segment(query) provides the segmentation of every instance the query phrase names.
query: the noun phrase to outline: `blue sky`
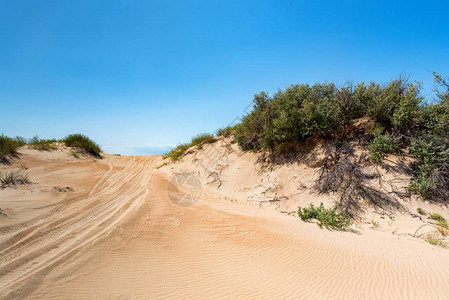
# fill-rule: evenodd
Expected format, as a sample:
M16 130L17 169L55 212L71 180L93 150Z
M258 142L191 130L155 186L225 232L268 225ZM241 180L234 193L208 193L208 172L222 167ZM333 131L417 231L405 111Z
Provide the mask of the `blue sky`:
M254 94L261 91L273 92L294 83L314 83L320 81L372 81L385 82L404 72L424 83L424 93L431 98L433 71L449 76L449 1L297 1L129 1L0 1L0 132L10 136L57 138L76 132L85 133L100 144L106 152L133 155L159 154L174 144L187 141L194 135L203 132L210 132L229 123L242 114Z

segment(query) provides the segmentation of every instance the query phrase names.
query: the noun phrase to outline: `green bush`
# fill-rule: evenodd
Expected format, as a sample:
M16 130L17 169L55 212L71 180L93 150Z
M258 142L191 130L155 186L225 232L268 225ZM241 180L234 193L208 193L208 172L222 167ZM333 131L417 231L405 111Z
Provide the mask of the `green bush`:
M170 151L166 154L164 156L173 160L174 161L178 160L184 153L185 151L191 147L191 145L189 144L181 144L177 146L176 147L176 148Z
M8 155L12 155L15 154L17 149L22 146L26 144L26 142L24 138L18 137L12 138L5 136L2 134L0 137L0 160L5 160Z
M217 130L216 131L216 137L220 137L221 136L226 137L230 136L233 132L234 131L234 127L232 126L228 126L226 127L221 128Z
M316 135L333 138L340 132L346 133L346 128L352 125L354 120L364 116L368 116L389 131L393 129L401 131L406 131L421 126L424 110L421 104L423 98L420 94L421 90L421 84L412 84L400 77L383 87L374 83L367 85L361 83L354 87L351 83L339 88L333 83L324 83L311 86L306 84L289 86L284 90L280 90L271 97L265 93L255 94L254 99L254 109L242 119L241 123L235 129L236 139L241 148L245 150L273 149L283 143L301 143L311 136Z
M177 145L176 148L170 151L166 154L164 156L165 158L169 158L174 161L178 160L185 152L185 151L194 146L198 147L197 148L197 149L201 149L204 144L208 143L212 143L216 141L215 135L207 133L203 133L193 137L190 143Z
M409 147L410 153L417 161L417 165L414 172L414 177L411 182L410 186L411 190L416 192L421 195L423 199L431 199L434 193L437 192L441 193L448 189L444 183L447 182L448 173L440 173L440 168L449 161L449 142L447 139L434 136L426 136L419 139L414 139ZM438 191L438 188L442 183L441 190Z
M102 158L101 153L101 149L98 144L97 144L85 135L81 134L70 134L62 140L67 147L73 147L78 148L97 157Z
M206 133L202 133L192 138L190 145L193 146L197 146L198 149L201 149L203 144L216 142L216 140L215 136L212 134Z
M444 216L443 218L440 214L436 213L431 213L429 214L429 218L430 218L434 220L443 222L445 221Z
M344 230L351 226L352 221L350 216L342 212L338 212L336 207L325 209L322 202L319 207L315 207L311 203L309 208L298 208L298 216L304 221L308 221L312 219L316 219L320 227L332 228L333 229Z
M371 153L371 159L377 163L381 163L384 159L387 154L399 153L400 149L399 144L397 140L392 138L388 132L387 134L383 134L375 136L375 137L369 146L369 149Z
M58 145L54 144L58 141L55 139L39 139L37 135L28 141L28 143L29 147L40 151L45 151L56 150Z

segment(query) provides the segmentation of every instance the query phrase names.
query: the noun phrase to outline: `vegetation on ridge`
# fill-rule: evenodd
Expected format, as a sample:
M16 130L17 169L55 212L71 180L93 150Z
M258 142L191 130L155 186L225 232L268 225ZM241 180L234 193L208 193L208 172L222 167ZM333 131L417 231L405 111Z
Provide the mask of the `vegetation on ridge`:
M54 150L58 149L56 143L59 142L55 139L38 139L40 138L36 135L27 142L29 143L27 143L31 149L34 149L42 151L47 151Z
M21 147L22 146L26 143L25 139L18 137L12 138L5 136L2 134L0 137L0 161L2 161L6 159L8 155L14 155L16 152L17 148Z
M313 187L318 193L333 193L339 196L336 205L341 212L354 217L367 205L386 211L393 209L401 209L400 203L388 193L371 187L370 181L377 178L381 179L379 174L368 174L363 164L373 164L384 165L384 160L390 155L396 155L400 160L407 157L413 159L413 165L402 165L414 175L409 184L409 191L420 195L422 199L449 204L449 80L434 72L434 80L436 84L435 98L426 101L422 94L422 84L401 76L383 85L374 82L354 84L350 83L340 86L334 83L300 84L292 85L272 95L262 92L254 96L253 110L242 118L241 122L235 126L222 128L216 131L217 136L228 136L233 134L237 143L243 151L258 151L273 158L280 157L296 157L288 154L297 152L301 145L311 138L332 141L335 146L333 151L327 153ZM194 143L180 145L165 156L174 160L179 159ZM352 154L355 144L363 150L361 156L357 158ZM362 156L366 151L370 154L368 163Z
M85 135L81 134L71 134L67 136L61 141L68 147L73 147L78 148L97 157L102 158L101 153L101 147Z
M28 145L32 149L44 151L56 150L58 141L68 147L78 148L80 150L93 155L101 159L101 147L85 135L81 134L71 134L60 140L54 139L40 139L37 135L27 141L25 138L19 137L11 138L2 134L0 137L0 162L7 162L8 156L17 154L17 149L24 145Z
M166 158L169 158L174 161L179 159L188 149L196 145L197 149L201 149L204 144L211 143L215 142L216 140L215 136L212 134L206 133L202 133L192 138L190 142L185 144L181 144L177 146L166 154L165 155Z
M435 82L440 88L436 93L436 100L427 104L421 94L422 87L421 83L412 83L407 79L400 77L384 85L373 83L347 84L339 88L335 83L316 84L312 86L306 84L289 86L284 90L280 90L272 96L263 92L255 95L253 110L243 118L241 123L237 125L234 131L238 143L243 150L257 151L262 150L278 153L291 149L313 136L336 141L338 147L354 138L349 134L355 122L361 118L366 118L370 127L355 137L359 139L364 135L373 162L381 163L388 154L410 155L417 160L413 168L414 177L410 185L410 190L419 194L424 199L449 203L449 82L440 75L435 73ZM330 171L334 172L336 164L340 163L342 158L337 146Z

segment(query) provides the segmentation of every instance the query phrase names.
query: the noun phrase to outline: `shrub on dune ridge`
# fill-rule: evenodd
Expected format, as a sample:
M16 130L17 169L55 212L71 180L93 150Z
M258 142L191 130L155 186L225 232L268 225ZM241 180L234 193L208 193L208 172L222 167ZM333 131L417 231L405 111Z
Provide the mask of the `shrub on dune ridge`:
M350 216L342 212L338 212L336 207L326 209L322 202L319 207L315 207L312 203L309 208L298 208L298 216L304 221L308 221L312 219L317 219L319 227L333 228L331 229L343 230L347 229L352 223Z
M102 158L101 153L101 147L85 135L81 134L70 134L61 141L68 147L73 147L78 148L97 157Z
M216 142L216 140L213 134L206 133L202 133L192 138L191 142L191 146L197 146L197 148L201 149L203 144Z
M166 154L164 156L173 160L174 161L178 160L185 152L188 149L194 146L195 146L199 149L201 149L203 144L216 142L216 137L212 134L207 133L203 133L196 136L192 138L191 142L186 144L181 144L177 146L177 147Z
M6 136L2 134L0 137L0 160L5 160L8 155L14 155L16 152L17 148L18 148L26 144L26 142L24 138L19 137L11 138Z
M222 137L227 137L232 134L235 127L231 126L227 126L219 129L215 132L217 137L224 136Z
M173 160L174 161L178 160L184 153L185 151L191 147L189 144L179 144L181 145L176 146L176 148L170 151L166 154L164 156Z
M54 143L59 142L55 139L39 139L39 137L37 135L35 136L29 140L27 144L28 144L30 148L35 149L41 151L45 151L56 150L57 148L56 144Z

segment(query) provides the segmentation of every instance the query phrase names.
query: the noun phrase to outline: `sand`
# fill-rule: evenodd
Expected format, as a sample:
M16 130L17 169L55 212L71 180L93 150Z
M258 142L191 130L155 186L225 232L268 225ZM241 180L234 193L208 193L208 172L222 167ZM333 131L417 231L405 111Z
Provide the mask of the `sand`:
M162 156L136 157L122 157L107 155L102 161L86 157L78 159L70 156L67 150L45 152L23 149L19 158L10 166L3 167L29 173L33 184L0 190L0 207L9 215L0 219L0 297L11 299L164 299L168 298L205 299L257 299L280 298L321 299L445 299L449 293L449 250L430 245L421 240L400 238L380 230L356 230L352 232L329 231L266 207L241 199L240 193L224 198L230 191L204 181L200 175L201 195L191 206L176 205L173 194L193 196L188 187L173 184L174 174L186 171L186 165L162 166ZM223 172L221 179L224 185L234 181ZM250 175L244 164L230 165Z

